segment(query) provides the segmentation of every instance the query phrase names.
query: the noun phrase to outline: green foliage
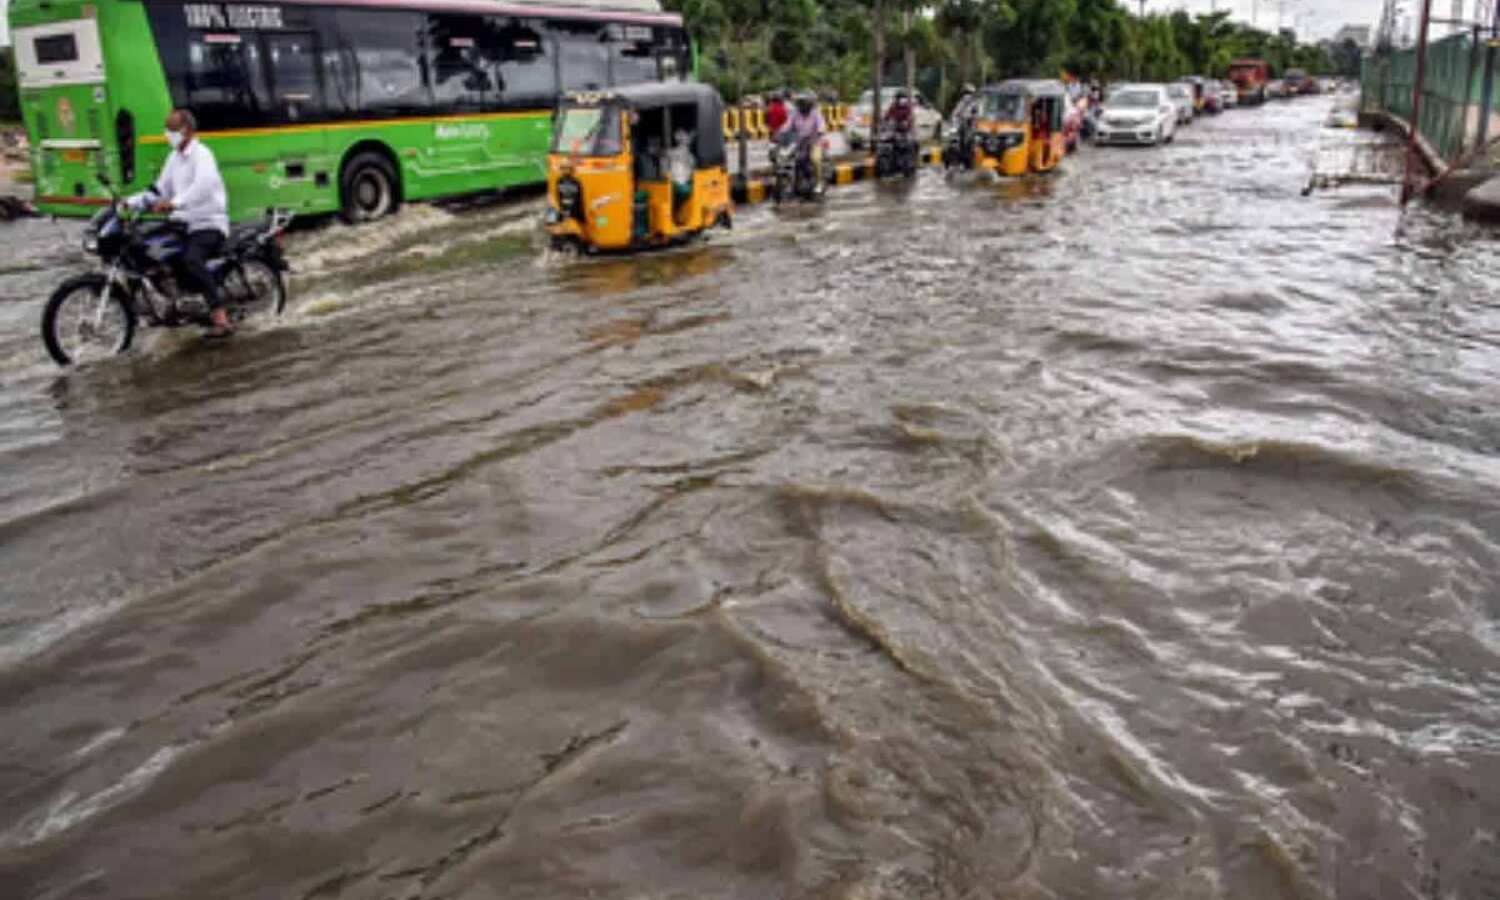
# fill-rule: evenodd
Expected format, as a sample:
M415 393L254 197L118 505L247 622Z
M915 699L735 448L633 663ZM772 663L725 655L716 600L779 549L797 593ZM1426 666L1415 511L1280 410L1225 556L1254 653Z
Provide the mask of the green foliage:
M1183 12L1137 16L1116 0L882 0L886 39L882 70L889 85L905 79L904 54L913 52L916 81L930 97L945 105L955 99L959 85L1016 76L1056 77L1064 72L1106 81L1125 79L1169 80L1193 73L1223 78L1232 60L1255 55L1266 60L1275 76L1294 66L1319 74L1358 68L1358 62L1336 47L1336 61L1320 48L1299 46L1292 32L1268 33L1231 20L1227 12L1196 16ZM701 49L702 75L733 101L741 95L785 87L830 90L849 101L869 86L874 68L874 0L664 0L667 6L683 13ZM908 27L903 11L916 10Z

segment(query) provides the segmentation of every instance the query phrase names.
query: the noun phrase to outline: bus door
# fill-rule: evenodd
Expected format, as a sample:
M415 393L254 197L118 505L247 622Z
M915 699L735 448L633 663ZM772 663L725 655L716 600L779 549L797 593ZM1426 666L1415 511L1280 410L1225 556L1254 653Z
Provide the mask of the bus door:
M273 118L277 121L277 158L271 180L277 206L298 209L316 205L317 199L335 188L336 165L329 157L324 120L325 109L315 34L310 31L263 33L261 39L267 68Z
M101 203L106 195L97 181L100 170L118 182L121 172L119 154L114 139L97 24L91 17L15 29L12 35L22 111L32 142L37 199L45 205L72 205Z

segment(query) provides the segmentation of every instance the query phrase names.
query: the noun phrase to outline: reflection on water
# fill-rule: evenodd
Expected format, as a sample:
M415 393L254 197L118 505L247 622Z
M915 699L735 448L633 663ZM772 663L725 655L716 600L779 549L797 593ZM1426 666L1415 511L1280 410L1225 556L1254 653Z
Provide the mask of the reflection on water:
M17 897L1287 897L1483 897L1498 892L1500 504L1495 244L1461 222L1416 210L1398 233L1390 186L1352 184L1301 198L1327 103L1303 100L1206 119L1161 150L1087 149L1049 179L858 186L832 192L825 205L748 209L706 244L635 258L561 259L544 253L535 203L454 211L418 206L373 229L324 225L293 236L294 304L284 321L211 347L184 333L154 336L128 358L65 374L46 364L36 330L41 298L81 258L65 225L13 225L0 273L0 881Z

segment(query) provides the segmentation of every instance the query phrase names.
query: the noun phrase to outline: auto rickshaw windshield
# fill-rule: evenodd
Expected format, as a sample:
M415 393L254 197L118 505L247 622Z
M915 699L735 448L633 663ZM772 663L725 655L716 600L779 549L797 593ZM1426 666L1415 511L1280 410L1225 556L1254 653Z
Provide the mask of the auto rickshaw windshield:
M586 156L618 156L622 151L622 141L619 109L607 105L592 107L572 107L564 110L555 129L553 152Z
M1025 120L1025 97L1018 93L989 92L985 94L980 111L980 117L987 120L1010 122L1020 122Z

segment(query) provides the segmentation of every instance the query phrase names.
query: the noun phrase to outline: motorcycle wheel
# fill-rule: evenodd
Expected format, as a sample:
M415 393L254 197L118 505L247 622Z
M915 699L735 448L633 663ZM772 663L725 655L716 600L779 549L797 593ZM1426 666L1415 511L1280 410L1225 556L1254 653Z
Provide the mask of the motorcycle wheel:
M103 274L88 274L65 281L48 299L42 318L42 336L49 354L59 366L69 366L123 353L130 348L137 319L119 288L109 291Z
M270 264L258 259L246 259L235 265L227 266L223 286L228 291L232 316L238 321L268 316L278 316L284 311L286 300L285 284L280 274Z

